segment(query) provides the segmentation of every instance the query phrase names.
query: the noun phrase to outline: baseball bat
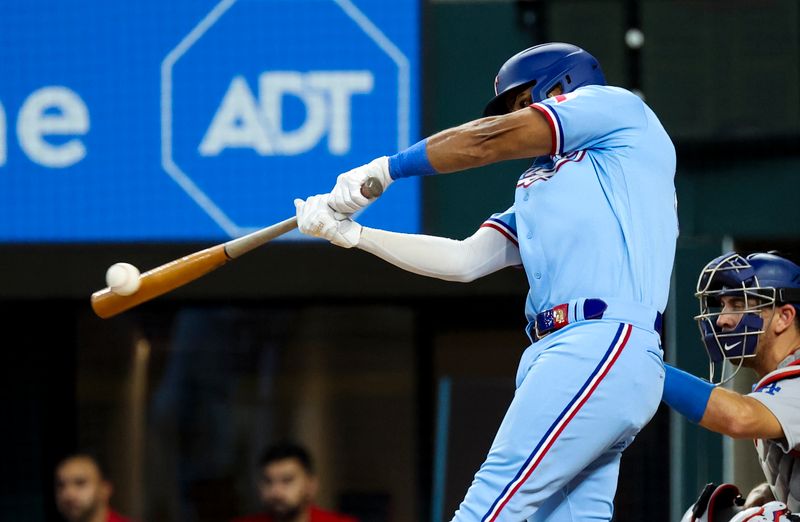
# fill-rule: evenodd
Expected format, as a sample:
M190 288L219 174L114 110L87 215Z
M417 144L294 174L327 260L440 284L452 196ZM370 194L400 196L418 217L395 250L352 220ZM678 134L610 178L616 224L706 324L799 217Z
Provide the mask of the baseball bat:
M132 295L119 295L112 292L108 286L91 294L91 305L95 313L102 318L110 318L189 283L217 269L228 262L237 258L298 227L297 220L294 216L241 237L199 251L159 266L140 275L139 280L139 288ZM376 178L368 178L361 188L361 194L370 199L379 197L384 189Z

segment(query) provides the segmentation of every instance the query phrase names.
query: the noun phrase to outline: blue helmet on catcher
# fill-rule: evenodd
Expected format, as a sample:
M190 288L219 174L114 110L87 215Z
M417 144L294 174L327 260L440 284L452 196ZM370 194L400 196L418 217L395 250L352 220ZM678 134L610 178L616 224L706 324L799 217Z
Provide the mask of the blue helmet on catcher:
M508 59L500 69L495 79L495 96L487 105L484 111L484 116L490 116L504 114L509 112L506 102L508 96L527 87L532 87L531 94L533 103L544 100L553 88L560 84L563 93L568 93L580 87L588 85L606 85L606 80L598 60L581 48L571 44L555 42L537 45L520 52Z
M762 311L775 309L776 305L791 304L800 312L800 266L787 259L771 253L756 253L745 256L731 251L709 262L700 273L695 296L700 300L700 314L696 317L702 338L710 360L710 381L715 382L715 366L731 359L738 360L736 371L741 367L742 359L756 355L759 336L766 331ZM735 314L740 316L734 327L720 325L718 319L723 314ZM727 296L741 298L734 310L724 309L722 299ZM735 376L735 372L726 378L724 366L717 384L723 383Z

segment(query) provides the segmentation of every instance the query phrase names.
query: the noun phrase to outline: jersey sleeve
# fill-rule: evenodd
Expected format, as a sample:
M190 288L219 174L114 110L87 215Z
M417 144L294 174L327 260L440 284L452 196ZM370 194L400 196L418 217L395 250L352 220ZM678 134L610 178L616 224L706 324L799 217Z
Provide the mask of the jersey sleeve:
M786 453L795 450L800 450L800 378L795 377L778 381L747 395L760 402L770 410L780 423L784 433L785 441L776 441Z
M517 229L516 223L515 210L513 204L510 208L503 212L492 214L481 226L481 228L491 228L498 231L517 247L518 247Z
M545 118L551 128L552 144L551 155L563 155L574 151L599 148L608 149L629 146L632 138L642 133L648 124L644 103L639 97L629 91L617 87L597 86L586 86L564 95L555 96L531 105L532 109L539 111Z

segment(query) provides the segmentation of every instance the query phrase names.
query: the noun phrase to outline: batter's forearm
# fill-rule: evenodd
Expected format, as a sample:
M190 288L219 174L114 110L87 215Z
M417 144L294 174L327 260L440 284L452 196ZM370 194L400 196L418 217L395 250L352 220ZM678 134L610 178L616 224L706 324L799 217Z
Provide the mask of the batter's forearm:
M552 142L552 135L548 124L538 111L526 109L507 115L479 119L440 132L389 158L389 171L392 179L441 173L449 173L471 169L502 161L540 156L550 153Z
M524 110L517 114L479 119L433 135L427 140L428 157L431 164L440 174L475 168L502 161L539 156L549 153L551 145L551 136L549 128L544 120L535 110Z
M492 230L481 229L469 238L462 241L425 235L398 233L364 227L357 248L371 253L400 268L416 274L451 281L468 282L508 266L521 264L518 249L508 243L506 239Z
M430 137L427 141L427 150L429 160L438 173L448 173L480 167L506 159L502 146L503 138L501 129L494 129L491 121L497 118L488 118L468 123L458 127L441 132Z

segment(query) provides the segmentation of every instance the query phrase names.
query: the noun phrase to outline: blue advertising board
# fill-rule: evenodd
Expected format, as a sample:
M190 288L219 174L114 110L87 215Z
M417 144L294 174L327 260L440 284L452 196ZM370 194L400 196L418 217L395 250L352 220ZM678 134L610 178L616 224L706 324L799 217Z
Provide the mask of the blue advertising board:
M418 139L418 90L419 0L144 0L111 2L100 0L6 0L0 7L0 242L110 242L227 240L286 218L294 214L293 199L329 191L339 173L408 146ZM419 183L414 179L395 184L358 218L365 224L405 232L419 231Z

